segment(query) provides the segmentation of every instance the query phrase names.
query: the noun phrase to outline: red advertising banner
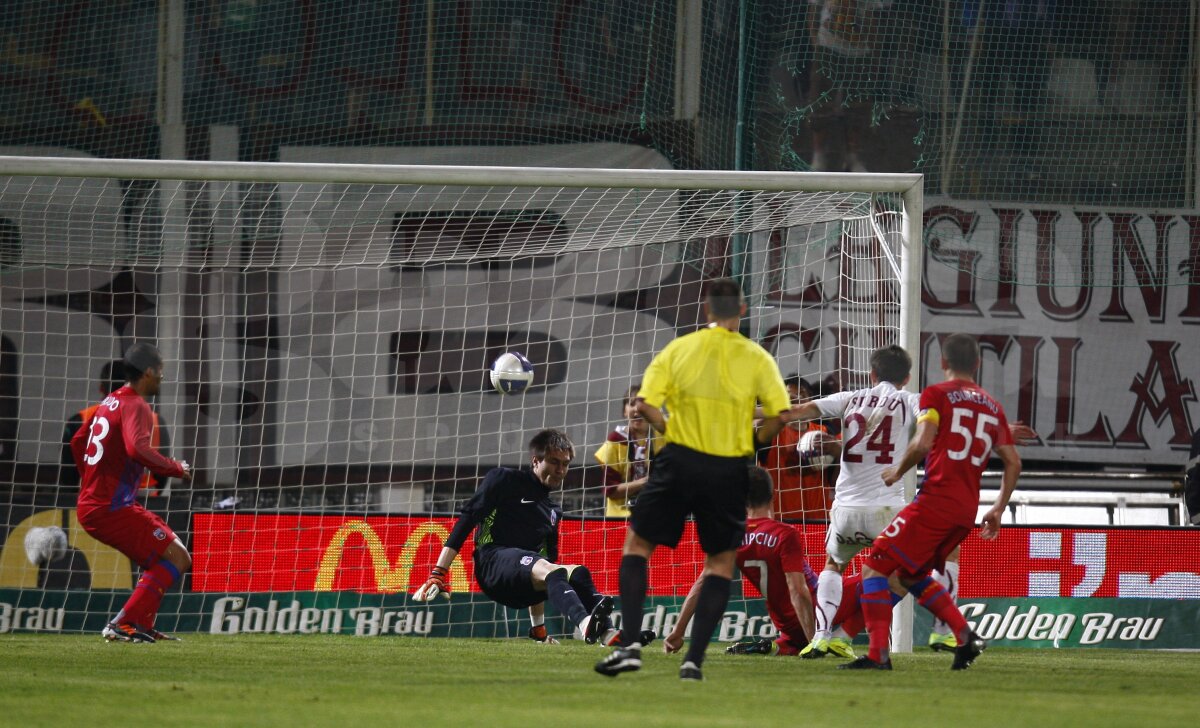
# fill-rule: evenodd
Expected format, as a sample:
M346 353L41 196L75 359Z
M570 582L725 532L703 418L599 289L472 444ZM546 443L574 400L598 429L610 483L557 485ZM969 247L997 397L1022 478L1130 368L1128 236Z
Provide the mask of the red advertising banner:
M193 523L193 591L201 592L353 591L367 593L412 592L428 574L455 519L447 517L196 514ZM1183 529L1091 529L1006 527L996 541L984 542L974 533L963 543L959 598L1008 597L1127 597L1200 599L1200 531ZM626 522L600 519L566 519L560 525L560 562L587 564L601 592L615 593ZM686 595L699 571L704 558L690 523L678 548L658 550L650 564L650 595ZM450 576L453 591L479 591L472 574L472 540L468 540ZM823 566L824 525L800 527L814 569Z
M368 516L198 514L194 515L192 589L198 592L351 591L370 593L412 592L427 578L455 519L443 517L397 516ZM587 564L600 591L617 593L617 576L626 527L625 521L565 519L560 525L560 563ZM698 574L703 558L693 527L689 522L678 550L661 549L650 562L650 595L685 595ZM452 570L450 587L455 591L479 591L473 577L473 539L468 539Z
M960 598L1002 597L1116 597L1200 599L1200 530L1176 528L1063 528L1005 527L996 541L982 541L975 531L962 545Z

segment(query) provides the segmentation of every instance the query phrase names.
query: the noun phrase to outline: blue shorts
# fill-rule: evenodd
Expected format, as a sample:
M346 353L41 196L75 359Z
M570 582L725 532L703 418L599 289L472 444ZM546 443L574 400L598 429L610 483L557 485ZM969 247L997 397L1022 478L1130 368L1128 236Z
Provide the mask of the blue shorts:
M475 577L483 593L495 602L514 609L525 608L544 602L547 598L547 592L533 587L532 572L534 564L546 557L536 552L517 548L490 545L474 551Z

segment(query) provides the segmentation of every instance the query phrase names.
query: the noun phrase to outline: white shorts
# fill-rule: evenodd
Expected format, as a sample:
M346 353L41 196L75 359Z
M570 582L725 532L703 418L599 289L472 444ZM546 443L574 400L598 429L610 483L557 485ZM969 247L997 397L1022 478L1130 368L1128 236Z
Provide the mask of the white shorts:
M845 506L835 503L830 513L826 539L826 554L839 564L845 565L861 551L871 546L874 540L891 521L900 510L899 506Z

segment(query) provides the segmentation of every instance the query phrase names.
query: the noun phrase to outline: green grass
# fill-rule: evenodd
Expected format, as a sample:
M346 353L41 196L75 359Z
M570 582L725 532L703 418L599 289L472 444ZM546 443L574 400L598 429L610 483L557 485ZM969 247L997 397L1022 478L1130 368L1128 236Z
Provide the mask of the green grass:
M605 727L631 725L932 726L1169 726L1190 724L1196 716L1200 654L1143 651L991 649L966 673L949 672L949 656L923 652L895 656L895 672L848 673L834 669L839 660L725 656L715 648L705 666L706 682L683 684L677 678L678 659L648 648L643 671L610 679L594 674L592 666L605 650L571 642L556 647L515 640L360 638L333 636L186 636L185 642L150 645L105 644L98 636L0 635L0 724L17 726L244 725L424 725L553 727L589 724Z

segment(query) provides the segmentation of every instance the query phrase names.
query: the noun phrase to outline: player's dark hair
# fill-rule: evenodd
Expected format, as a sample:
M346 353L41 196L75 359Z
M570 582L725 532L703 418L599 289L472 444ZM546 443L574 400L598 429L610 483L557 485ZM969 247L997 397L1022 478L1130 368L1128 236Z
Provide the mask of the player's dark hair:
M911 373L912 359L902 347L895 345L875 349L870 358L871 369L880 381L889 382L899 387Z
M163 360L160 352L154 345L143 342L133 344L126 352L123 361L125 382L137 383L149 369L163 366Z
M710 315L716 319L726 319L740 317L743 300L741 286L731 278L720 278L709 282L706 298Z
M784 379L785 386L794 386L796 387L807 386L807 383L801 378L799 374L792 374Z
M747 506L751 508L759 508L769 505L773 498L773 483L770 473L764 468L757 466L751 466L748 473Z
M105 364L100 371L98 381L106 394L114 391L119 388L126 382L124 374L124 362L121 360L114 360Z
M567 452L572 459L574 458L574 447L568 436L562 431L555 429L545 429L540 431L530 440L529 447L530 454L535 458L543 459L550 450L561 450Z
M625 406L633 403L636 399L641 387L640 383L636 383L631 385L624 396L621 401L621 414L623 415Z
M942 356L951 371L966 373L973 373L977 369L980 358L980 352L978 344L975 338L969 334L957 333L949 336L943 341L941 347Z

